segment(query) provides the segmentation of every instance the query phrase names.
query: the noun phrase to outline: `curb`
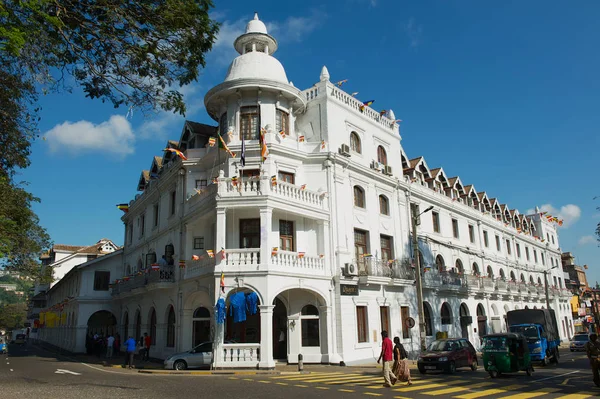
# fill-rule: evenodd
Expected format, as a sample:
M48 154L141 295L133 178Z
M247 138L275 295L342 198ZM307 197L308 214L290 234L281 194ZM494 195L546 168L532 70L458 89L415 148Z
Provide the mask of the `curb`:
M144 374L169 375L294 375L309 374L312 372L286 372L262 370L230 370L232 371L224 370L212 370L186 371L168 370L146 369L142 369L137 372Z

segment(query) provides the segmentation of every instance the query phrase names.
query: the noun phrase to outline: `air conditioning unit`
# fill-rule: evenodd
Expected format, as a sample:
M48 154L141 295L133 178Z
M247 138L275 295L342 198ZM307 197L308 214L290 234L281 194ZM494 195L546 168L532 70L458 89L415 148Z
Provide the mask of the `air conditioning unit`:
M346 263L343 270L343 275L349 277L358 275L357 266L354 264L350 263Z
M375 170L381 170L382 166L378 161L373 160L371 164L371 168Z
M343 143L339 149L339 153L344 156L349 157L350 157L350 149L348 145Z
M389 176L393 175L392 174L392 167L390 166L385 166L383 170L383 173Z

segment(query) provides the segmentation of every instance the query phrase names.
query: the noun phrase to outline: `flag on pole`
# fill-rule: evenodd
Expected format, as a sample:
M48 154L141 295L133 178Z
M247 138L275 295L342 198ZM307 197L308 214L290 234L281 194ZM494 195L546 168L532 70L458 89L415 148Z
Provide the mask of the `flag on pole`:
M325 141L321 141L321 150L324 150L326 147L326 143Z
M197 261L201 260L200 259L200 256L196 255L192 255L192 260Z
M220 284L221 290L224 294L225 290L225 279L224 272L222 272L221 275L220 280Z
M301 190L305 190L306 188L306 184L302 184L300 188Z
M116 205L119 210L121 210L125 213L127 213L129 209L129 205L127 204L118 204Z
M360 109L361 113L363 111L365 107L370 106L374 103L374 100L368 100L370 101L363 102L361 106L360 105Z
M284 130L283 129L279 131L280 136L285 139L287 135L286 134Z
M240 159L240 163L241 167L245 167L245 143L244 136L242 135L241 154Z
M226 251L223 247L220 252L221 252L221 260L225 260L226 258Z
M269 154L268 148L266 142L266 133L267 133L266 129L262 128L260 130L260 137L261 155L261 159L263 163L267 158Z
M183 153L183 152L177 149L173 148L165 148L164 152L165 151L168 151L174 153L178 156L183 160L187 160L187 158Z
M206 250L207 253L210 258L214 258L214 254L213 250Z
M276 256L278 252L278 247L273 247L271 252L271 256Z
M224 140L220 134L218 134L219 142L219 148L223 148L232 158L236 158L236 154L229 149Z
M337 85L336 86L340 87L349 80L347 79L343 79L345 80L341 80L333 84Z
M209 147L214 147L216 143L216 138L214 137L209 137L209 140L208 141Z
M299 142L303 142L305 141L305 137L304 135L300 135L298 139Z
M277 179L276 175L273 175L271 178L271 184L272 186L276 186L277 184Z
M388 111L387 110L383 110L379 112L380 116L384 116L386 115Z
M305 254L305 252L298 252L298 258L300 259L304 258Z

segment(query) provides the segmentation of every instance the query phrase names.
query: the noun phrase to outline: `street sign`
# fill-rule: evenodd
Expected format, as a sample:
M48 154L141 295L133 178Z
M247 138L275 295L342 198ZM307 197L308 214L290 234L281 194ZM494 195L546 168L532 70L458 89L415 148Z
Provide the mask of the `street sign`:
M405 324L408 329L409 327L409 329L414 327L416 323L414 319L415 318L410 317L406 319Z

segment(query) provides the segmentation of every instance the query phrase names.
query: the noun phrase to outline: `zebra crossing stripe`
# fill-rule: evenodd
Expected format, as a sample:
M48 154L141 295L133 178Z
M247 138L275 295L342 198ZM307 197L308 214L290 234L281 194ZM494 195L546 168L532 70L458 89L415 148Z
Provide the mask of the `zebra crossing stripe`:
M504 393L508 391L520 389L526 387L525 385L512 385L504 387L501 389L494 388L462 395L456 396L453 398L460 399L474 399L486 396Z
M526 392L512 395L504 396L498 399L528 399L560 391L560 389L556 388L544 388L539 390L530 392Z

